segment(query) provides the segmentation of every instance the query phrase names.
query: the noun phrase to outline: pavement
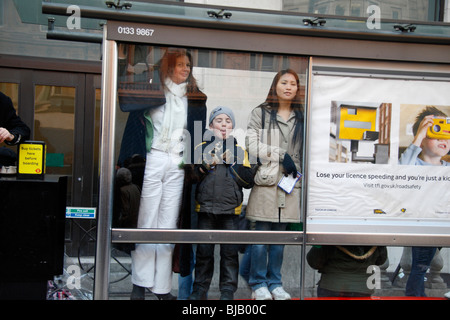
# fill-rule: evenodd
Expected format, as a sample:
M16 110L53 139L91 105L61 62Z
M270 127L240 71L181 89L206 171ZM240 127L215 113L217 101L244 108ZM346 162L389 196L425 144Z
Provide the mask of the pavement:
M93 257L69 257L65 256L64 274L55 278L53 281L49 281L48 300L93 300L93 271ZM132 289L131 276L131 259L128 255L119 253L111 262L109 300L128 300ZM283 288L295 299L300 299L301 295L300 282L300 264L298 252L299 249L293 246L286 246L285 260L290 262L283 264ZM386 272L381 278L381 289L377 289L374 296L379 297L404 297L404 287L406 278L401 271L393 285L391 281L393 272ZM441 281L437 283L426 283L426 295L431 298L444 298L450 291L450 274L441 272ZM306 270L304 294L305 299L316 297L316 283L320 275L308 266ZM239 276L238 288L234 299L245 300L251 299L251 290L247 285L243 278ZM219 300L220 293L218 289L219 267L216 262L214 276L208 296L209 300ZM178 275L174 273L172 295L178 295ZM146 300L156 300L155 296L149 291L146 291ZM219 261L218 251L216 248L216 261Z

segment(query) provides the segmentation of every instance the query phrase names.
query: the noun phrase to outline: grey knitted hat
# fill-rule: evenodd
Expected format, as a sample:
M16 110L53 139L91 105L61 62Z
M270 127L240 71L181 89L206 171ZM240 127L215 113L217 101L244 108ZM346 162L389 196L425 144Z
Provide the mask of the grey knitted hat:
M211 111L209 119L209 124L210 126L215 117L221 114L225 114L230 118L232 122L233 128L235 128L235 119L233 111L229 108L224 106L218 106Z

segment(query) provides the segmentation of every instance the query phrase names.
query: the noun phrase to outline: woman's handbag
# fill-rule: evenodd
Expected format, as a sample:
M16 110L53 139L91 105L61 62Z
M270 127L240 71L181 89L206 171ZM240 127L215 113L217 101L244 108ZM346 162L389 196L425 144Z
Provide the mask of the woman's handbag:
M261 163L261 164L256 171L256 173L254 179L255 184L261 186L272 186L278 183L279 177L278 178L279 172L279 162L270 161L266 163Z

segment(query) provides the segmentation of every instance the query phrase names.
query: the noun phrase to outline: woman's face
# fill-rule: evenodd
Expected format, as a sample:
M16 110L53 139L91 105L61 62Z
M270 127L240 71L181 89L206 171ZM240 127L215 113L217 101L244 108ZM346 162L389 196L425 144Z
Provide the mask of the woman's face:
M276 92L279 100L285 101L289 101L293 100L297 93L298 88L296 78L290 73L286 73L280 77L276 86Z
M173 82L177 84L181 84L187 80L190 74L191 70L191 65L188 57L186 56L181 56L177 58L176 57L176 62L173 70L170 77Z

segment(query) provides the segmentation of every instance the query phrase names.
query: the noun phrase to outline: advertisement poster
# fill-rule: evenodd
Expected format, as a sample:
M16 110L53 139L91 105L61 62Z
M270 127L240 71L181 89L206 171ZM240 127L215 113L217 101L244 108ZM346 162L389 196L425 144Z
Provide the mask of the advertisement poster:
M307 210L308 224L331 219L345 221L350 219L375 223L392 221L396 223L422 221L440 221L450 223L450 140L442 139L438 147L444 154L439 165L415 164L400 164L399 159L411 144L414 138L413 128L418 115L428 107L434 107L450 118L450 83L443 81L371 78L324 75L314 75L313 80L311 102L308 175L308 203ZM448 129L449 124L444 126L443 131ZM449 119L442 120L447 124Z

